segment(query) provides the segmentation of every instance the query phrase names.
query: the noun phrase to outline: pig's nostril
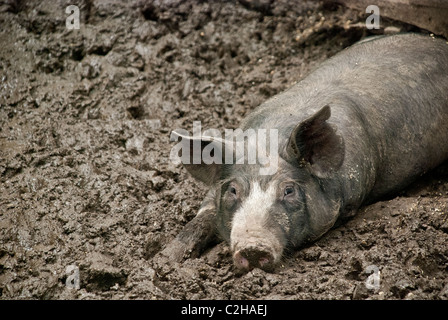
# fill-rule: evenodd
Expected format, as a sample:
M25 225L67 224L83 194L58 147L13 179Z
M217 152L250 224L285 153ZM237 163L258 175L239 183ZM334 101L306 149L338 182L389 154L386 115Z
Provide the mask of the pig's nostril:
M263 257L259 259L259 263L260 267L264 268L262 267L266 265L267 265L271 262L269 258L267 257Z
M274 259L271 253L265 250L261 250L258 248L254 248L250 247L237 251L234 255L234 261L237 268L244 270L250 270L254 268L260 268L266 271L272 270L274 266Z
M248 270L249 268L249 263L247 259L242 255L241 255L240 251L237 251L234 255L234 261L236 266L240 269Z

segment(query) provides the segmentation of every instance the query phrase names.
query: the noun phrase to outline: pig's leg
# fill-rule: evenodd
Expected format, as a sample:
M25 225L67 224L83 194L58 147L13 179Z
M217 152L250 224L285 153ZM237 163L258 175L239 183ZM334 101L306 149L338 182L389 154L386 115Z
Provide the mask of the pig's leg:
M195 218L188 222L183 229L158 255L159 256L171 262L180 262L189 258L196 258L212 243L218 241L216 226L216 216L215 193L213 189L207 193Z

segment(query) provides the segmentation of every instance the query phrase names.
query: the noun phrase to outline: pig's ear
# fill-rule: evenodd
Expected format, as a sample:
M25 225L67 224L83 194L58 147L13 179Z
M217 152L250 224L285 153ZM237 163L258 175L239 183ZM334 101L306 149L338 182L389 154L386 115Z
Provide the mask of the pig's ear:
M181 140L177 145L172 148L170 158L174 163L178 163L180 161L191 175L196 179L203 182L207 185L211 185L219 179L221 174L222 166L224 159L226 144L224 139L211 136L191 137L188 133L184 134L172 130L170 141L176 141ZM179 157L179 151L183 154Z
M327 177L339 169L343 162L345 154L345 146L343 138L337 133L336 128L327 122L331 115L331 109L327 104L319 111L309 118L303 121L296 126L291 135L288 143L287 150L288 154L298 160L300 164L309 164L311 169L312 173L318 177L323 178Z

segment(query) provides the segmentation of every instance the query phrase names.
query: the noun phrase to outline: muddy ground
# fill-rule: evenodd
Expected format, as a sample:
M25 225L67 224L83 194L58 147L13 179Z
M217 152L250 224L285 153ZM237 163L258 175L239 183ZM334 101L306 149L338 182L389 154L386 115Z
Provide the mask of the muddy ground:
M397 196L361 209L356 217L330 232L317 242L286 257L274 274L257 270L238 276L233 267L228 247L222 243L208 250L199 259L189 259L182 263L160 266L154 257L195 215L206 189L191 178L182 167L171 163L168 158L171 147L168 134L177 127L191 130L193 121L202 121L203 128L236 128L243 117L265 99L288 88L324 60L371 33L363 25L367 14L310 1L257 1L261 6L247 5L247 1L109 1L6 1L0 4L0 299L448 299L448 163L425 176ZM80 30L67 30L65 8L70 4L78 4L80 11ZM428 32L384 18L377 34L399 31ZM80 289L70 288L73 273L66 270L69 265L79 269ZM380 282L367 281L370 267ZM377 285L368 290L366 282Z

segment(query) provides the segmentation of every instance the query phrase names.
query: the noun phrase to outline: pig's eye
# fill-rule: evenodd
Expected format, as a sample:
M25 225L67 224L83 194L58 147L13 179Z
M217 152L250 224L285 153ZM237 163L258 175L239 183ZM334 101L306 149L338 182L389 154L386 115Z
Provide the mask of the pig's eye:
M287 186L284 190L284 196L287 196L294 193L294 187L291 186Z
M239 192L237 190L238 186L234 186L233 184L228 184L230 185L225 186L225 190L223 199L222 200L222 204L224 209L229 213L235 212L236 209L239 203L239 198L238 194Z

